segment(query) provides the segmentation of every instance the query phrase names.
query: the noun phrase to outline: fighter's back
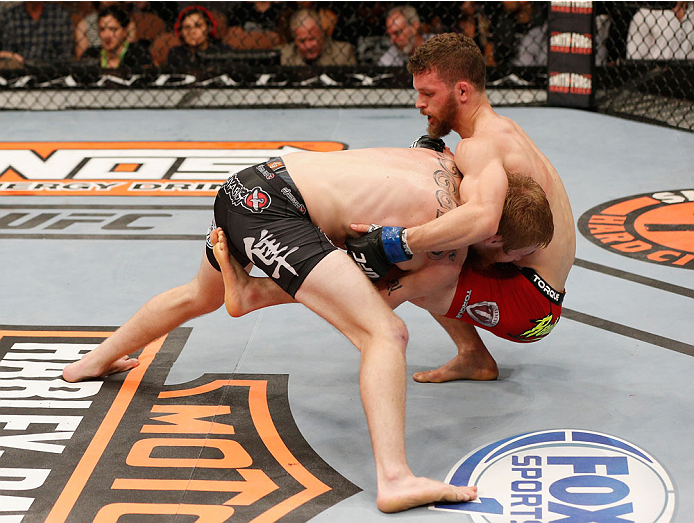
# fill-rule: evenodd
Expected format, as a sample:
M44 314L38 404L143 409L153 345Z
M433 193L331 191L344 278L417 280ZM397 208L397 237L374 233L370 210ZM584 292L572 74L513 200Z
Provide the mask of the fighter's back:
M575 226L571 206L564 186L556 170L549 160L518 124L507 118L496 115L496 118L490 119L488 127L482 130L482 136L487 134L496 144L503 159L504 167L507 172L529 175L543 188L551 207L554 219L554 236L550 245L521 260L519 264L532 267L557 289L563 289L568 274L572 266L575 254Z
M458 194L457 189L460 179L451 157L425 149L381 148L372 148L324 153L293 153L282 157L289 173L304 199L312 220L337 244L342 244L347 236L357 236L350 228L351 223L377 223L383 225L397 225L408 227L428 222L458 204Z

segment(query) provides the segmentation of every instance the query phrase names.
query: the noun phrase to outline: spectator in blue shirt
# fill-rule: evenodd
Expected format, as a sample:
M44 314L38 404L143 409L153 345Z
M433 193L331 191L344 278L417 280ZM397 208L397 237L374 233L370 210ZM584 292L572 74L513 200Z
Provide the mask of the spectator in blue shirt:
M22 65L27 61L47 62L53 60L69 60L72 56L74 45L69 13L56 2L27 1L5 10L0 17L0 59L10 60Z

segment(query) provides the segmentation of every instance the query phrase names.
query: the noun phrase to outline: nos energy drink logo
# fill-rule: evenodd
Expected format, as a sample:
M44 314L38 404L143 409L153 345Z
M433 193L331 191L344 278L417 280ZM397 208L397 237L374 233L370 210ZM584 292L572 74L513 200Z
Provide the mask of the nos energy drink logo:
M477 523L629 523L665 523L671 521L675 508L675 496L673 484L662 466L649 454L628 442L610 435L584 430L559 429L522 434L498 441L472 452L453 468L446 481L454 485L477 485L479 499L473 502L452 504L436 504L432 509L466 513Z
M250 142L32 142L28 143L0 142L0 196L24 195L63 196L215 196L222 183L232 174L252 165L296 151L335 151L345 149L345 145L337 142L311 141L290 141Z

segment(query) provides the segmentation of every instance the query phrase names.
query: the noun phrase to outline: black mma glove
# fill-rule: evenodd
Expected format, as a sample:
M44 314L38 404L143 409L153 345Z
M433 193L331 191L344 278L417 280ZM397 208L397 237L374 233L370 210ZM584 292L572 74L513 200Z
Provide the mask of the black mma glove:
M411 259L412 255L406 240L406 229L402 227L382 227L378 225L372 225L367 233L357 238L348 238L345 243L349 254L367 276L373 280L377 280L386 275L393 264Z
M434 150L438 152L444 152L446 146L443 140L439 139L432 138L428 135L424 135L417 139L411 144L410 148L425 148Z

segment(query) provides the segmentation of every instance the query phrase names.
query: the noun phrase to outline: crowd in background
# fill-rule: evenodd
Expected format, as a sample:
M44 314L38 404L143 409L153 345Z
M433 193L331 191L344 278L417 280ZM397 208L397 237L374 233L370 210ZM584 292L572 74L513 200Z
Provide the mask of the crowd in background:
M388 67L403 67L414 49L433 34L452 31L466 34L475 40L486 58L487 65L495 67L545 65L547 60L547 2L510 1L488 2L278 2L262 1L240 2L0 2L0 68L19 68L32 64L83 61L108 69L134 69L154 66L193 69L236 59L246 51L265 52L281 66L374 65ZM632 2L615 15L604 3L595 2L598 19L598 37L609 30L618 43L610 47L600 59L604 63L615 63L621 59L660 58L694 59L693 2L664 2L639 8ZM679 46L671 52L667 51L668 41Z

